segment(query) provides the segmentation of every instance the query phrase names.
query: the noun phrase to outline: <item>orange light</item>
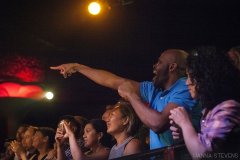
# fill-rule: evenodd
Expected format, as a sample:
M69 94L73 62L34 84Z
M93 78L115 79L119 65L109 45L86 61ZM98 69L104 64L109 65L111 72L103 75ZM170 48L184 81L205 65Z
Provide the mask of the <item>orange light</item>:
M100 3L96 2L91 2L88 6L88 10L90 14L94 15L98 15L99 14L101 10L101 6Z

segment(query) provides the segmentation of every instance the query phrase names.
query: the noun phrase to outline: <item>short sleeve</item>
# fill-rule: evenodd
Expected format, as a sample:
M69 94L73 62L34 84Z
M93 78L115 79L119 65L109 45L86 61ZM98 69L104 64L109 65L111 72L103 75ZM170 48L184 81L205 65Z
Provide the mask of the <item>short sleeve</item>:
M153 95L154 87L153 83L148 81L143 81L145 82L141 82L140 85L140 93L141 99L145 102L150 102L151 98Z
M183 83L181 87L180 87L170 96L169 103L174 103L185 108L188 111L193 109L191 108L195 106L197 102L191 98L191 96L186 85L184 84Z

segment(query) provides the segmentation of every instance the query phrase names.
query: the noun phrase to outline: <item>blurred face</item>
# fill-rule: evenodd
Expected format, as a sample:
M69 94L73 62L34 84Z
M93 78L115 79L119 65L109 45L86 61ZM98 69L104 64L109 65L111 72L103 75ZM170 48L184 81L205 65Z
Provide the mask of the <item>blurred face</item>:
M84 141L84 146L88 148L90 148L95 145L98 144L100 136L100 133L97 133L95 129L93 128L92 123L91 125L90 123L86 125L84 129L84 133L83 137Z
M153 82L156 88L160 88L163 89L169 78L169 69L168 56L171 56L167 54L166 54L163 52L159 58L157 62L153 67L153 72L155 75L153 78Z
M40 131L37 131L34 135L33 140L33 144L32 144L35 149L36 147L36 149L40 147L41 145L45 143L45 141L44 137Z
M189 73L187 71L187 79L186 84L188 87L188 89L190 93L192 98L195 99L197 98L196 86L196 82L191 78Z
M34 130L32 128L28 128L24 134L22 142L24 148L29 149L33 146L32 145L34 134Z
M21 142L24 135L25 129L24 127L19 127L16 134L16 140L19 142Z
M115 134L123 132L126 126L124 123L125 118L122 118L122 115L119 109L118 108L113 110L112 111L109 118L107 122L107 129L108 127L107 131L108 133L114 136Z
M229 51L228 52L228 57L232 60L235 65L237 65L239 62L238 55L237 51L231 50Z
M111 113L111 110L107 110L103 113L102 117L102 121L103 119L106 123L109 118Z

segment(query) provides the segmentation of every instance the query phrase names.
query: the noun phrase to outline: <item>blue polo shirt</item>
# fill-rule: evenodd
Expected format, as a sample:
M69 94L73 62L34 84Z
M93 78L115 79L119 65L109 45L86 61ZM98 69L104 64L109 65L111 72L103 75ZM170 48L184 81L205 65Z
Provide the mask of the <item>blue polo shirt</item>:
M144 82L140 83L140 91L141 97L143 101L148 102L151 108L160 112L162 112L167 104L170 103L174 103L178 105L183 107L189 111L191 111L194 106L196 105L196 101L192 99L187 87L186 82L186 78L184 77L185 78L181 78L174 83L170 88L164 91L160 89L155 88L153 82ZM161 147L169 146L173 144L173 140L172 135L170 130L167 130L161 133L156 133L150 129L150 149L163 148Z

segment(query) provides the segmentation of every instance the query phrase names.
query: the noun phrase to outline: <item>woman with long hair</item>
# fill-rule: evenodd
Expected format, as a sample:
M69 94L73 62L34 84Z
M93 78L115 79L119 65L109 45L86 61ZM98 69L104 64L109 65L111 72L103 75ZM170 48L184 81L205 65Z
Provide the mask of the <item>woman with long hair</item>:
M187 72L188 78L186 82L188 86L191 95L194 99L198 99L202 105L203 109L203 114L201 122L201 128L200 133L197 133L192 126L191 122L185 109L181 107L176 108L170 111L171 113L170 117L173 126L171 128L173 136L175 139L179 138L179 131L177 131L177 126L181 128L186 147L194 159L203 158L208 158L204 156L211 156L205 154L212 153L222 153L228 153L232 152L239 153L240 136L240 103L240 71L234 66L226 55L216 50L215 48L200 48L192 53L187 60Z
M138 131L140 126L140 122L133 109L130 103L127 102L123 100L121 100L117 104L116 103L114 108L113 108L109 118L107 121L108 130L106 131L110 134L115 138L116 142L116 143L111 149L110 156L109 154L109 159L117 158L120 157L141 152L143 147L142 146L141 141L134 137L134 136L137 132Z

